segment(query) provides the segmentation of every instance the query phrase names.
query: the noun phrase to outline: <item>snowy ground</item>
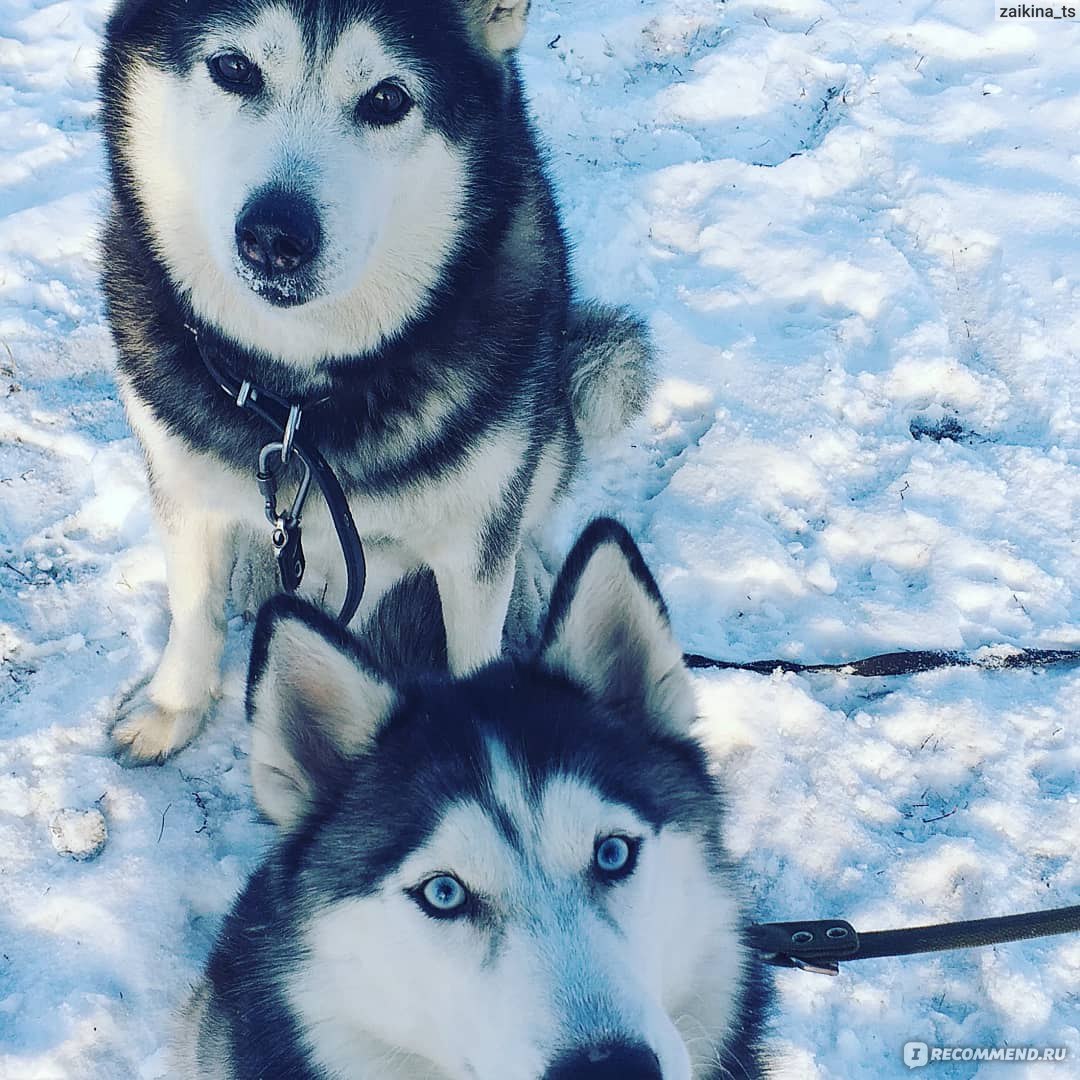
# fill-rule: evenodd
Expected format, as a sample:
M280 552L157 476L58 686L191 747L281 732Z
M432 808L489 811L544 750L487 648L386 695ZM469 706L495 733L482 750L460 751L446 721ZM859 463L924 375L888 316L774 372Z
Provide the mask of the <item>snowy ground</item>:
M841 659L898 647L1080 646L1080 380L1076 344L1080 337L1080 23L996 19L993 4L904 0L537 0L524 65L540 125L549 137L583 284L609 299L634 301L649 315L665 351L664 383L632 446L610 452L580 492L564 534L599 509L617 511L634 528L662 582L687 649L733 658ZM117 691L152 666L166 635L162 558L153 532L139 457L117 401L97 288L93 233L104 202L93 76L107 0L0 0L0 1073L4 1079L157 1077L168 1015L201 965L220 917L269 838L250 802L240 701L246 633L232 633L226 697L207 735L162 770L123 771L105 753L104 724ZM1080 901L1080 672L988 673L951 671L896 682L709 673L699 678L704 733L733 794L732 846L745 858L759 918L842 914L866 929L1063 905ZM1068 1046L1071 1065L985 1066L979 1076L1075 1076L1080 1068L1080 938L854 966L837 979L781 972L776 1045L787 1077L899 1077L902 1044ZM87 863L57 856L49 825L60 808L100 809L110 832L103 856ZM975 1065L932 1067L931 1075L974 1076Z

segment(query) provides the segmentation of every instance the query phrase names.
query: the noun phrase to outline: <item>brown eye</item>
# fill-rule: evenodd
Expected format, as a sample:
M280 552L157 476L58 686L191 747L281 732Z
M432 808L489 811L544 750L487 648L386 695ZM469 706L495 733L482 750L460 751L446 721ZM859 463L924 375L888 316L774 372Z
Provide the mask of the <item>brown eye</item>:
M362 98L357 107L358 118L369 123L388 125L400 121L411 109L413 101L402 87L392 81L385 81L378 84Z
M213 57L206 63L212 79L222 88L232 93L251 94L261 88L262 82L261 73L258 67L240 53L225 53Z

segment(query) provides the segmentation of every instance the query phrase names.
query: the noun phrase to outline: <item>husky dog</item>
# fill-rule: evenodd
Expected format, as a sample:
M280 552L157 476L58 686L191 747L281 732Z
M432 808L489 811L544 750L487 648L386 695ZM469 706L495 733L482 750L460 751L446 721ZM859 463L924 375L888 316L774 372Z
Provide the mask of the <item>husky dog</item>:
M639 410L647 389L649 346L640 323L624 312L573 304L564 235L525 103L513 52L524 34L528 0L122 0L108 25L101 78L112 200L102 251L107 310L119 354L119 385L132 426L144 448L166 556L172 627L154 678L128 699L112 732L116 751L135 763L162 759L195 736L216 693L224 636L224 605L237 550L269 542L262 500L252 480L259 452L276 434L224 396L202 363L208 349L235 379L302 408L302 432L335 469L366 544L369 564L365 618L384 589L417 566L429 567L438 583L452 671L466 673L498 653L521 548L571 480L586 435L618 430ZM325 505L312 499L304 519L308 593L330 607L345 594L340 553Z
M354 640L319 610L288 596L269 601L257 622L248 689L254 792L260 808L279 826L282 838L228 915L208 967L182 1018L174 1074L195 1080L271 1077L376 1080L712 1080L763 1075L760 1033L768 983L742 937L744 920L735 873L723 850L721 804L702 749L688 732L696 713L691 684L654 581L624 528L600 519L577 542L556 584L541 644L534 658L495 661L464 679L422 673L415 656L437 654L428 643L393 644L392 633L438 625L437 611L417 617L421 581L410 582L411 596L373 633Z

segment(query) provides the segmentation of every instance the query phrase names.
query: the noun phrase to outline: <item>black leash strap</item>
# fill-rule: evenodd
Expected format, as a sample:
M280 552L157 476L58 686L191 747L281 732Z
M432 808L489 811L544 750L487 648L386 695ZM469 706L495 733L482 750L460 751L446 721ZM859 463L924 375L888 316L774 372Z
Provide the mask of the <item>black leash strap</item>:
M1010 652L988 652L986 656L943 650L924 650L892 652L843 663L805 664L781 659L753 661L743 663L719 660L693 653L684 654L684 663L691 669L743 670L761 674L770 674L776 671L801 674L833 673L841 675L867 677L904 676L949 667L971 667L989 670L1003 670L1080 664L1080 650L1018 649Z
M748 928L748 941L770 964L837 976L840 962L917 954L998 944L1065 933L1080 932L1080 905L1046 911L900 929L860 933L848 922L841 919L758 924ZM985 670L1035 668L1080 663L1080 650L1019 649L1007 652L988 651L984 656L941 650L886 653L842 664L805 664L777 659L744 663L717 660L696 654L683 654L687 667L750 671L764 675L777 671L805 674L823 673L867 677L902 676L949 667L971 667Z
M757 924L747 929L750 946L761 952L767 963L836 976L839 972L839 963L857 960L881 958L992 945L1080 931L1080 905L1045 911L901 929L859 933L844 919Z
M194 328L188 327L195 338L199 354L211 378L236 405L251 412L266 424L280 442L268 444L260 458L257 482L266 502L267 515L274 527L272 539L284 590L294 592L301 582L305 567L300 528L304 497L311 479L319 486L330 514L341 549L346 569L346 594L337 618L344 627L351 621L362 599L366 582L366 564L361 540L340 482L320 451L298 431L302 407L311 408L326 398L304 405L286 400L245 380L235 379L216 363L207 344ZM295 453L306 470L291 511L281 514L276 509L277 480L286 469L290 453ZM275 463L265 452L271 448L281 451Z

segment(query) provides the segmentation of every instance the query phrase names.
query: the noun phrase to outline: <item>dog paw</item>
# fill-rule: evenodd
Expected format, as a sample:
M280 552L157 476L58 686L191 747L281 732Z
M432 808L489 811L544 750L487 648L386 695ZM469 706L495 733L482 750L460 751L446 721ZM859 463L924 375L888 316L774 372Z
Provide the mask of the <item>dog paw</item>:
M122 703L110 733L111 748L114 755L122 764L132 766L159 764L186 745L198 733L205 717L205 711L198 709L169 710L153 702L143 687Z

